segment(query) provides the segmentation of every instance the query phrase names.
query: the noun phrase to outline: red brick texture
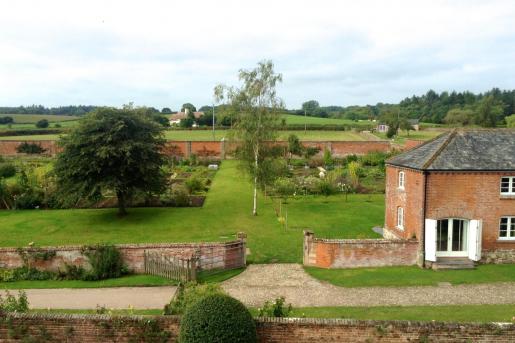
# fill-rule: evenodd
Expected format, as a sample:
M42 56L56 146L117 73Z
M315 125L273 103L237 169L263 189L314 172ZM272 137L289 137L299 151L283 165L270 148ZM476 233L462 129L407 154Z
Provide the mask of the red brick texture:
M502 216L515 216L515 197L504 197L500 195L500 176L511 176L515 173L495 172L427 172L425 176L422 172L399 168L394 166L386 166L386 190L385 229L392 233L400 238L410 238L415 237L420 239L423 229L425 218L438 219L450 218L477 219L482 220L482 247L484 255L497 251L505 251L509 254L515 250L515 241L499 241L499 221ZM400 206L404 207L405 217L404 230L400 230L396 227L397 221L397 210ZM399 190L398 185L398 174L401 170L405 172L405 190Z
M418 248L418 241L414 240L398 240L376 239L347 240L325 239L316 238L310 232L306 232L304 239L304 265L325 268L345 268L368 267L414 265L417 263Z
M213 158L219 158L223 159L234 150L235 147L224 141L167 141L164 149L164 153L169 156L174 156L179 158L188 157L193 153L200 157ZM362 155L371 152L389 152L392 144L388 141L330 141L326 142L306 141L302 145L309 146L315 146L321 148L321 155L325 149L329 149L334 157L342 157L353 154ZM18 155L16 147L24 141L0 141L0 155L7 156L14 156ZM48 151L44 154L55 156L59 150L55 141L42 140L40 141L28 141L26 142L39 144ZM286 143L277 143L281 145Z
M424 143L426 141L422 140L407 139L405 142L404 146L404 150L408 150L418 146Z
M56 155L59 150L59 148L56 141L47 140L25 141L20 141L2 140L0 143L0 156L10 156L25 155L23 154L19 154L16 149L20 144L25 142L28 143L36 144L42 147L46 151L42 154L45 155L52 156Z
M144 273L144 252L157 252L166 255L183 257L187 258L195 256L199 259L199 268L204 269L244 267L246 262L245 257L246 245L244 240L237 240L237 241L217 243L173 243L151 244L123 244L117 245L123 256L124 261L129 269L135 273ZM41 270L64 270L66 264L81 266L89 269L88 258L82 253L83 246L63 246L59 247L44 247L36 249L39 251L55 251L55 256L49 260L37 260L31 264ZM0 268L15 268L23 266L23 260L17 248L0 248Z
M434 342L453 343L457 342L510 343L515 341L515 324L487 324L426 322L390 321L365 321L342 319L256 318L258 339L259 343L315 343L338 342L376 342L381 343ZM126 316L112 317L96 315L19 314L18 314L10 314L4 317L0 316L0 341L10 343L30 341L73 342L83 343L104 342L123 342L144 341L142 333L149 320L155 321L162 332L166 331L170 337L168 342L177 342L180 328L180 318L173 316L141 317L135 316Z
M386 169L386 176L385 199L386 203L385 220L385 228L399 238L408 239L413 238L420 239L420 228L424 221L424 183L425 177L422 172L406 169L388 166ZM397 211L400 206L404 209L404 226L403 230L397 227ZM403 189L399 188L399 172L404 172L405 185Z

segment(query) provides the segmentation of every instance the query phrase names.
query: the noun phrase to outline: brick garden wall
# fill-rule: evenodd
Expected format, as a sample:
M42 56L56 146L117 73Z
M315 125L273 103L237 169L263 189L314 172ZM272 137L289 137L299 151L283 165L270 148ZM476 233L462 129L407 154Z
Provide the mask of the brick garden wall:
M487 343L491 342L506 343L515 341L515 324L486 324L426 322L388 321L369 321L334 319L265 318L256 320L258 343L315 343L338 342L376 342L380 343L413 342L478 342ZM151 320L156 322L161 332L166 331L169 336L169 342L177 342L180 326L180 318L173 316L146 317L128 316L111 317L98 315L19 314L11 314L7 316L0 316L0 341L10 343L30 341L73 342L83 343L144 341L142 333L145 323Z
M165 154L169 156L184 157L188 157L192 154L202 157L223 159L234 150L234 146L230 146L229 142L225 141L167 141L164 150ZM311 141L302 141L303 145L308 146L315 146L321 149L320 156L325 149L329 149L334 157L343 157L351 154L362 155L374 151L387 152L391 150L391 143L388 141L329 141L325 142ZM16 150L17 146L25 141L0 141L0 155L7 156L14 156L18 155ZM48 151L45 154L54 156L59 150L55 141L45 140L39 141L26 141L30 143L35 143L40 145Z
M304 252L303 261L304 265L325 268L344 268L367 267L413 265L417 264L417 259L419 243L415 240L398 240L376 239L348 239L344 240L315 238L314 234L309 231L305 231L304 236Z
M199 265L201 269L230 268L245 266L245 254L246 246L244 238L236 241L219 243L173 243L151 244L124 244L116 245L122 254L125 262L130 270L136 273L144 273L144 252L156 252L164 255L173 256L177 256L187 258L195 256L199 258ZM48 260L37 260L31 264L38 269L56 271L60 269L64 270L66 264L81 266L87 268L89 267L88 260L82 251L83 246L62 246L58 247L46 247L38 248L37 251L55 251L55 256ZM23 266L24 262L17 248L0 248L0 268L15 268Z

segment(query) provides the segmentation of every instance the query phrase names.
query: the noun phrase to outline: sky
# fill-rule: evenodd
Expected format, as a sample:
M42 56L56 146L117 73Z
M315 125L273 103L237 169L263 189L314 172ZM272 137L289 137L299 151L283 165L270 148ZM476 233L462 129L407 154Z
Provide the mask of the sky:
M77 0L53 1L0 0L0 106L40 104L47 106L78 104L117 106L131 102L138 106L168 107L177 111L183 103L190 102L198 107L213 103L213 87L217 84L238 85L237 70L253 68L259 60L270 59L284 79L277 92L288 108L299 108L304 101L315 99L322 105L358 105L397 102L408 96L424 94L428 89L483 92L494 87L515 89L515 1L489 0L439 1L435 0L379 1L282 0L236 1L220 0L212 1L152 1Z

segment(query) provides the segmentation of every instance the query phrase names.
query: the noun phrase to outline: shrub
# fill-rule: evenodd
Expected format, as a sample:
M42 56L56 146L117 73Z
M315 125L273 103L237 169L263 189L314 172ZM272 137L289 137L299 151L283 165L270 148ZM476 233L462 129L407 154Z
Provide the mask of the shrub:
M18 268L14 269L12 274L13 280L11 281L20 281L25 280L30 281L53 280L58 279L57 274L49 271L41 271L32 267L25 266Z
M384 165L386 159L388 155L384 153L380 152L372 152L365 155L361 156L360 160L363 166L379 166Z
M283 198L286 198L295 194L297 187L297 186L293 180L289 178L285 177L281 177L277 179L276 179L273 185L274 191L277 195Z
M304 157L307 159L309 159L314 156L320 152L320 148L316 147L306 147L304 150Z
M325 180L321 180L318 185L318 193L322 195L327 196L332 195L337 193L338 191L337 187L329 180L327 180L323 179Z
M54 126L56 128L60 128L63 126L59 123L55 123Z
M86 280L100 280L112 278L117 278L128 273L128 271L123 261L120 251L114 245L98 245L96 246L84 248L84 253L88 258L91 266L91 270L85 277Z
M6 291L5 299L0 293L0 312L22 312L20 313L28 312L29 307L27 297L25 291L19 291L18 298Z
M46 150L41 147L40 145L33 143L24 142L19 145L16 149L18 153L35 154L40 154L46 151Z
M207 296L218 294L223 294L221 287L217 284L198 284L194 282L183 284L179 284L176 295L169 304L165 305L164 310L164 315L180 315L184 314L185 310L197 302L201 299Z
M348 172L350 180L353 186L355 187L359 184L359 180L363 173L363 171L359 162L350 162L348 166Z
M258 314L259 317L288 317L292 310L292 305L285 306L285 297L279 297L274 302L266 301L263 307L259 309Z
M241 302L229 296L220 294L215 294L203 298L187 309L181 320L180 333L180 342L185 343L226 342L240 342L248 343L257 342L256 328L255 323L250 313Z
M30 188L15 197L14 205L16 209L34 209L39 208L43 205L44 199L44 195L41 191L34 189Z
M172 192L172 197L171 202L173 206L180 207L185 207L190 206L190 197L188 191L185 186L180 185L178 185L173 187Z
M46 119L42 119L40 120L35 124L37 128L48 128L49 126L49 121Z
M10 124L14 122L13 118L9 116L2 116L4 117L0 117L0 124Z
M326 166L332 166L334 162L332 157L331 152L329 149L326 149L325 148L323 158L325 167Z
M205 185L204 180L202 180L199 176L195 175L190 177L185 181L185 185L190 193L200 192L201 191L205 190Z
M0 178L5 177L3 178L8 178L13 176L16 174L16 170L15 166L9 163L3 163L1 164L0 165Z

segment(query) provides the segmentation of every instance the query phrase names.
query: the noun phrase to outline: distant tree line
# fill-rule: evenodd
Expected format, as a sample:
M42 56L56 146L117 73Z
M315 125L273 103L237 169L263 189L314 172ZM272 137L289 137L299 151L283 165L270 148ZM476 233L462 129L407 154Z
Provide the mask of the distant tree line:
M301 109L286 111L291 114L304 115L318 117L342 118L352 120L366 120L377 119L385 121L394 114L399 118L410 119L418 119L423 122L436 123L445 123L455 125L469 125L474 124L487 127L508 124L506 117L515 113L515 90L501 90L497 87L483 93L445 91L440 93L430 90L425 94L420 96L414 95L406 98L397 104L378 103L374 105L358 106L320 106L316 100L310 100L303 103Z
M99 106L81 105L76 105L53 107L47 107L40 105L32 105L30 106L6 107L0 107L0 114L40 114L61 115L65 115L78 116L83 115L92 111Z

